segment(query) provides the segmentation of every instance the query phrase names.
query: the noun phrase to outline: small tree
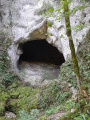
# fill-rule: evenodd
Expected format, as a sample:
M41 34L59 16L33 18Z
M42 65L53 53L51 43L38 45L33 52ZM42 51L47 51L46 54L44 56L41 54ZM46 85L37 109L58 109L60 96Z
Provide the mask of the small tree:
M76 75L77 79L77 83L79 90L80 94L81 93L81 89L80 80L80 76L79 67L77 59L75 52L75 48L73 42L73 40L71 32L70 19L69 13L69 9L67 0L63 0L63 5L65 18L66 32L67 35L69 39L69 44L71 52L72 60L74 68L74 72Z

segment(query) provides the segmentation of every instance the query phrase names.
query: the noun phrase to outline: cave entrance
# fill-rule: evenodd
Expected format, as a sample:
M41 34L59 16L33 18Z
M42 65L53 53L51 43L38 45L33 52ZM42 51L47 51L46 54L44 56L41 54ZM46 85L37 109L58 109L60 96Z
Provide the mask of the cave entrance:
M23 77L25 84L26 82L28 86L30 82L30 85L35 86L43 86L44 82L45 84L53 80L59 79L58 78L60 74L60 65L65 62L65 60L62 53L59 52L57 48L50 44L45 40L32 40L34 41L29 41L21 44L19 45L19 49L21 49L22 53L19 58L18 65L18 67L20 71L20 73Z
M40 63L44 63L49 64L58 65L60 66L63 62L64 64L65 60L63 54L58 51L58 49L50 44L45 40L32 40L34 41L30 41L23 43L20 44L19 47L22 51L22 53L19 58L18 64L21 64L22 62L33 63L35 64Z

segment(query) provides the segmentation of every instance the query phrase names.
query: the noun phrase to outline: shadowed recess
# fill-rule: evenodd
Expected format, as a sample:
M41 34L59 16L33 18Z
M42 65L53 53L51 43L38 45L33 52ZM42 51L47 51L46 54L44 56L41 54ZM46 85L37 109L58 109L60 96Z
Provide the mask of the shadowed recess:
M23 53L21 54L19 60L19 64L21 64L23 62L36 63L34 64L39 63L44 63L49 64L60 65L65 62L65 60L63 54L58 51L58 49L50 44L45 40L32 40L34 41L29 41L19 45L19 49L21 49Z

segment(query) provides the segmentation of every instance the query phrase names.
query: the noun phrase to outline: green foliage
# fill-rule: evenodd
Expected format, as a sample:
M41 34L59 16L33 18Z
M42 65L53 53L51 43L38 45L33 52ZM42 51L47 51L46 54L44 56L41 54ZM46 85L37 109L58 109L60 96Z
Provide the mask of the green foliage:
M77 32L82 30L85 26L86 25L80 24L72 28L73 29Z
M38 104L39 108L44 109L44 108L48 108L51 104L57 103L58 104L67 100L68 100L71 95L71 92L68 92L69 90L67 85L60 85L60 83L54 82L52 82L49 86L44 89L40 94L40 96L38 100Z
M90 115L85 114L78 111L79 112L76 111L72 114L68 113L70 114L66 114L66 118L68 119L64 119L65 117L62 119L59 120L66 120L70 119L71 120L90 120Z
M40 116L39 120L45 120L46 118L45 114L44 116Z
M48 31L47 36L49 36L53 33L49 32Z
M80 63L79 61L81 72L82 81L82 85L86 86L84 85L88 86L89 91L90 89L90 48L89 50L90 46L90 40L89 42L90 38L90 31L89 31L86 36L86 40L79 46L78 52L78 56Z
M75 75L73 71L74 71L73 64L72 66L72 61L70 59L67 61L61 66L60 71L60 81L63 81L64 80L71 83L71 85L72 83L74 87L77 88L77 84L75 79Z
M68 92L64 92L62 93L57 93L56 96L56 101L58 102L62 102L66 101L66 100L70 95L70 93Z
M54 113L55 112L55 108L51 108L51 109L46 111L46 115L49 115Z
M5 74L4 75L2 79L2 84L6 86L7 87L13 83L14 82L18 80L18 78L14 73L8 72Z
M51 13L55 10L52 9L48 9L50 10L47 10L47 12Z
M34 89L29 86L30 87L25 87L21 85L18 86L14 84L10 85L12 86L9 86L8 90L9 89L8 93L9 91L10 98L8 104L8 106L7 106L9 109L10 110L14 112L14 113L18 113L18 111L19 111L23 108L25 110L27 111L25 112L30 112L31 109L36 109L37 107L37 99L36 95L38 94L39 90L40 89Z
M37 109L32 109L29 115L25 110L23 110L19 111L19 119L17 120L40 120L37 118L39 115L39 110Z
M48 21L47 24L47 26L52 26L52 22Z
M82 4L78 6L78 5L73 8L72 9L67 11L68 12L63 13L65 12L62 12L62 9L64 9L64 6L69 5L71 5L69 4L73 1L72 0L68 0L68 2L64 1L65 0L60 0L60 7L56 10L51 9L47 9L43 14L47 17L50 17L54 15L56 18L59 18L59 19L55 19L57 20L61 19L61 17L66 16L64 15L75 14L76 11L85 9L87 7L89 6L82 5ZM55 15L56 12L59 12L59 16ZM84 0L80 0L82 1ZM60 16L60 18L58 17Z
M5 39L5 34L2 30L2 32L0 32L0 41L2 44Z
M4 32L0 32L0 43L3 49L1 50L1 56L0 56L0 82L2 82L3 81L3 83L5 83L5 81L8 81L10 79L8 74L9 74L9 60L7 59L8 58L8 55L7 55L7 49L10 45L11 44L11 38L8 38L8 36L7 33ZM2 85L0 85L1 87ZM11 75L10 75L11 76ZM2 83L1 84L2 84Z
M4 52L3 53L0 57L0 75L1 75L6 71L8 67L7 58L7 54L8 53Z
M7 54L6 49L3 49L2 54L0 57L0 82L4 81L3 82L4 84L6 80L7 81L10 79L8 78L6 77L10 77L8 76L9 72L9 68L8 70L9 66L9 61L7 59Z
M79 107L79 104L77 103L75 103L73 99L69 99L68 102L67 100L64 107L66 111L70 111L70 109L75 109Z
M3 115L4 115L5 109L5 103L0 102L0 116Z
M81 82L82 86L84 86L88 87L88 89L89 93L86 95L90 96L89 94L90 92L90 48L89 50L90 46L90 32L89 30L86 36L86 40L81 44L80 45L77 53L80 67L81 78ZM87 99L85 95L84 98L80 98L82 99L77 102L79 103L76 103L72 100L67 101L63 106L63 108L67 110L68 111L73 108L76 109L78 109L78 111L73 113L74 114L68 113L65 117L64 115L61 119L60 117L60 120L89 120L90 118L90 100ZM66 80L68 82L72 83L73 86L76 87L76 81L75 76L73 72L73 68L71 60L69 60L65 62L61 67L60 75L60 79L61 81Z
M85 120L90 120L89 116L86 114L81 113L78 117L76 113L76 117L74 117L74 120L82 120L80 119Z
M81 5L82 6L77 6L75 7L71 10L70 11L71 14L75 14L76 11L84 9L89 6L85 6Z
M57 112L60 110L60 106L54 107L55 106L50 106L50 108L49 109L45 111L45 115L49 115Z
M3 115L5 111L5 109L6 103L9 97L9 96L6 91L0 88L0 115Z
M8 36L6 32L5 31L1 31L3 32L0 32L0 41L2 44L4 51L8 49L7 48L11 45L11 38L9 37Z
M45 11L44 11L43 15L47 17L45 18L53 17L56 19L54 20L59 20L63 17L68 16L74 14L79 10L83 10L88 7L90 7L85 5L85 4L83 6L83 1L85 2L85 0L83 0L79 1L81 4L76 6L71 9L66 11L62 11L64 8L64 6L69 5L71 4L72 0L67 0L67 2L63 0L60 0L60 5L58 9L57 10L55 9L56 10L52 9L48 9ZM80 24L76 26L75 25L74 30L77 32L81 30L86 26L82 24ZM49 23L51 22L48 22L47 26L51 25Z

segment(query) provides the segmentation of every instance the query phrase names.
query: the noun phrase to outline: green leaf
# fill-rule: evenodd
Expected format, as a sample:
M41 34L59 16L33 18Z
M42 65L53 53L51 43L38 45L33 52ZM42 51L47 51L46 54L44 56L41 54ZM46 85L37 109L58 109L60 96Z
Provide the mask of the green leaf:
M51 12L50 13L54 11L55 10L49 9L51 10L47 10L47 12Z

